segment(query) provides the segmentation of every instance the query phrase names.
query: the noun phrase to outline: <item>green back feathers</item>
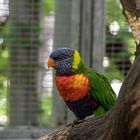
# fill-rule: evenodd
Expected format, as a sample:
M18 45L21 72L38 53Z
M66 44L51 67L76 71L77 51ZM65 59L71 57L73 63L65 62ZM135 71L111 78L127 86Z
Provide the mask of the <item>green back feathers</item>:
M90 69L89 69L87 73L87 77L88 75L91 90L91 94L97 101L101 103L104 108L104 109L109 110L114 104L117 98L115 93L109 83L108 79L104 76L98 73L97 72Z
M83 62L81 58L80 57L80 62L77 68L74 73L77 74L81 74L81 73L86 75L88 77L90 86L90 92L91 96L97 100L101 105L95 112L95 115L103 114L104 112L108 110L113 106L117 99L117 97L110 84L108 80L104 75L100 74L93 70L87 67ZM77 56L79 57L79 55L75 55ZM79 58L78 60L77 62L79 62Z

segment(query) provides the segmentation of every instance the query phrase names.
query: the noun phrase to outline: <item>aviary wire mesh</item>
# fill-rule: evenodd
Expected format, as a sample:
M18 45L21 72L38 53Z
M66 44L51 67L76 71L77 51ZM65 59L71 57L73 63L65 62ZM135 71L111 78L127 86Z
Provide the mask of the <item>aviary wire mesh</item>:
M130 27L129 26L124 15L122 13L122 7L119 0L114 1L108 0L107 0L106 7L106 55L104 59L105 74L109 79L111 82L111 84L116 93L118 94L124 78L127 74L129 70L134 59L134 51L135 45Z
M0 0L0 125L4 125L6 124L8 120L7 119L7 113L8 115L7 108L7 94L8 92L7 88L9 84L8 75L8 52L6 44L6 38L5 40L6 34L5 28L4 26L6 25L4 25L8 18L9 14L9 1L7 0Z
M43 16L42 12L41 3L39 0L35 1L26 1L10 0L10 6L11 10L9 13L9 2L6 0L0 0L0 125L33 125L42 126L47 124L51 124L52 96L53 82L52 75L52 71L48 70L46 64L49 54L52 50L53 44L54 18L54 14L50 16ZM130 67L133 60L134 44L130 30L122 14L120 9L120 5L118 1L106 0L107 9L106 16L106 54L104 60L105 74L109 79L114 89L117 93L120 86ZM12 18L10 22L5 20L11 18Z

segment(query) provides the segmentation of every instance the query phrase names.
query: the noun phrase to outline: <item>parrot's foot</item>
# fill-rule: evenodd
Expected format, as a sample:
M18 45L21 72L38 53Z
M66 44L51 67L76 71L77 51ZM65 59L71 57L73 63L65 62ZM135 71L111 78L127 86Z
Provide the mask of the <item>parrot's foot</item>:
M71 123L66 126L67 127L71 126L72 127L81 123L82 123L87 120L93 117L95 117L94 113L93 115L89 116L85 117L87 118L81 119L76 119Z
M85 121L93 117L95 117L94 113L93 115L87 116L85 119Z
M72 126L70 127L74 127L74 126L79 124L85 121L85 119L77 119L75 120L71 123L66 126L67 127Z

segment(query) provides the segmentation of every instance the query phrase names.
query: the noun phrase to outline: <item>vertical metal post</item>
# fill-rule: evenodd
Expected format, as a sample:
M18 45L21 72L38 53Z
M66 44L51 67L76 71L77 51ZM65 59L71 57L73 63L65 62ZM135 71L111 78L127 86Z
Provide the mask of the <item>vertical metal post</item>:
M64 47L68 47L73 48L79 50L80 53L85 62L88 66L92 67L98 71L103 72L103 61L105 46L105 24L104 20L105 16L104 17L105 7L105 2L101 0L96 1L90 0L70 0L72 1L66 0L56 0L56 4L55 19L56 20L55 25L55 31L54 46L55 48ZM53 107L53 112L55 119L55 124L61 124L72 121L74 118L72 114L69 110L68 111L59 96L54 93L54 97L53 98L54 102Z
M56 0L55 19L55 27L54 44L54 48L59 48L64 47L68 48L70 47L71 39L71 10L72 1L68 0ZM67 120L67 110L66 106L64 102L58 93L56 89L54 89L53 94L53 108L52 112L53 118L53 125L59 125L66 124Z
M103 66L103 60L105 53L105 30L106 26L105 19L105 1L103 0L94 0L93 7L93 36L92 43L93 41L92 45L93 43L92 47L93 45L92 54L92 67L96 70L100 72L103 72L104 71Z
M39 13L40 1L38 0L34 1L12 0L10 2L10 13L11 17L10 22L10 45L9 49L10 55L10 87L8 97L8 105L9 121L10 125L36 125L38 124L39 106L39 102L37 85L38 77L38 61L39 39Z

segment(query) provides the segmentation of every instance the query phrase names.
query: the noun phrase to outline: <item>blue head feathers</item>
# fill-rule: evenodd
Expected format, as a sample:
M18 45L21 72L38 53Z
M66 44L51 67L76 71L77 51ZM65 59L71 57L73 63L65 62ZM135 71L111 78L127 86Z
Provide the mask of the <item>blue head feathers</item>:
M72 74L73 71L72 66L74 51L73 49L67 48L60 48L55 50L51 53L49 61L51 60L51 64L53 60L53 64L52 66L56 71L56 75L68 75ZM50 65L49 63L48 65Z

